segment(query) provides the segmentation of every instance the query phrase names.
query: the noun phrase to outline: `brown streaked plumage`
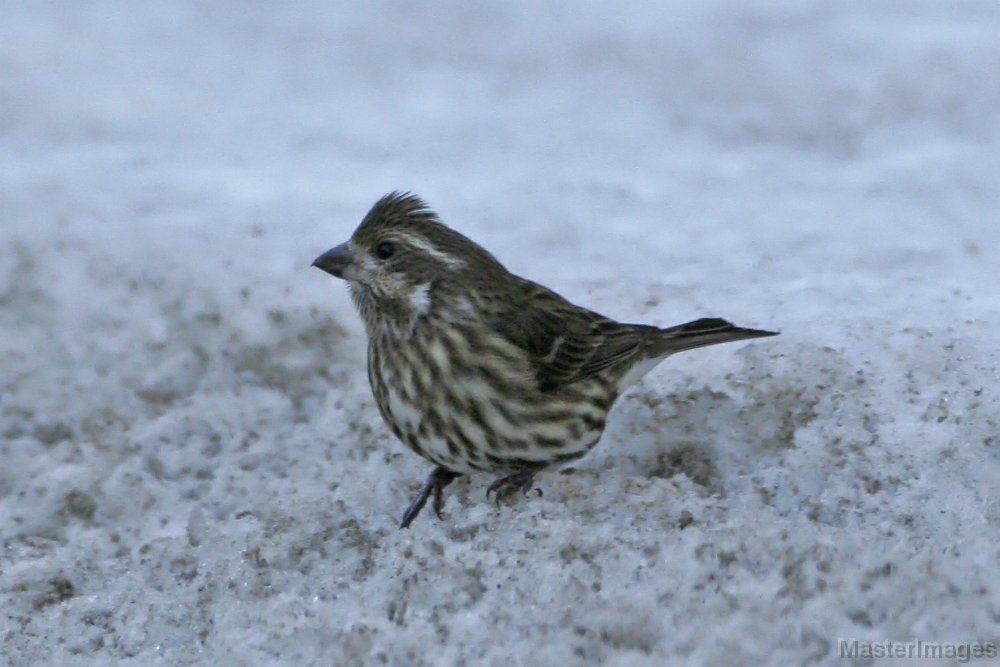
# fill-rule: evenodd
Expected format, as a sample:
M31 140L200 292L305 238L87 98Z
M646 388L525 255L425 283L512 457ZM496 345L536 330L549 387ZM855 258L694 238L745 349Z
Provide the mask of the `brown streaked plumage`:
M516 491L530 489L536 471L581 457L600 439L610 408L623 391L671 353L703 346L774 335L774 332L736 327L723 319L707 318L668 328L618 322L573 304L547 288L510 273L485 249L443 224L419 197L398 191L382 198L372 207L349 241L319 256L313 265L349 282L351 295L365 323L369 340L368 375L379 410L394 434L414 451L437 466L403 516L402 527L408 526L433 494L435 511L440 515L443 488L462 473L485 472L501 475L487 490L496 493L498 502Z

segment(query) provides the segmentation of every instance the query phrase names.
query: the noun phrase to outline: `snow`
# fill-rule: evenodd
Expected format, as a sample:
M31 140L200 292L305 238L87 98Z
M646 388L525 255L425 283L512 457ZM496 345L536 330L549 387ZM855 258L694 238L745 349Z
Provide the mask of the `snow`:
M992 0L832 3L819 0L679 1L667 3L489 2L368 3L130 2L7 2L0 34L0 655L13 665L328 664L834 664L839 640L1000 641L1000 395L1000 189L1000 6ZM783 332L780 337L678 354L647 375L616 407L604 440L572 470L539 476L543 494L497 510L485 500L486 476L450 486L443 522L427 511L405 532L395 525L430 467L392 439L371 400L364 369L364 332L342 284L308 266L317 254L345 240L374 199L395 188L417 191L453 226L485 245L513 270L615 318L666 326L708 315Z

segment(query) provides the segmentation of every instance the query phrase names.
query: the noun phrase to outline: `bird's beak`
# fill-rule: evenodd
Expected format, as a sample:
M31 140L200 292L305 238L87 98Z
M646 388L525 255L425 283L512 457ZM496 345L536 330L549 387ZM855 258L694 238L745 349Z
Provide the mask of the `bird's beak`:
M347 242L345 242L329 250L318 257L313 261L312 265L336 277L343 279L350 279L349 270L354 267L353 259L353 254Z

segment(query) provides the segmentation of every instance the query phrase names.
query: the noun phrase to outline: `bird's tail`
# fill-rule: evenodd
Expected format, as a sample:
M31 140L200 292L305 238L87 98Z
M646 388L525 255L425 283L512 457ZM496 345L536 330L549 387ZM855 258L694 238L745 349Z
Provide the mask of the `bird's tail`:
M719 318L703 318L691 322L659 330L650 340L650 351L653 357L700 347L748 339L778 335L776 332L738 327L727 321Z

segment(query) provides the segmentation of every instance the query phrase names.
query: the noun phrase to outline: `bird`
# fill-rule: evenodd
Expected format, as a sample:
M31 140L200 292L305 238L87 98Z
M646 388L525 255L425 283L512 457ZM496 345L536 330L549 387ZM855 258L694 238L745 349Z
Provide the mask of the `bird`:
M623 323L574 304L548 288L512 273L483 247L443 223L422 198L409 192L394 191L378 199L348 240L318 256L312 265L346 282L367 334L367 374L378 411L397 439L435 466L402 516L400 529L409 527L431 497L439 519L444 505L443 490L459 476L485 473L496 476L485 492L499 504L519 491L528 494L539 471L580 459L599 442L612 406L622 393L671 354L704 346L777 335L774 331L738 327L722 318L708 317L669 327Z

